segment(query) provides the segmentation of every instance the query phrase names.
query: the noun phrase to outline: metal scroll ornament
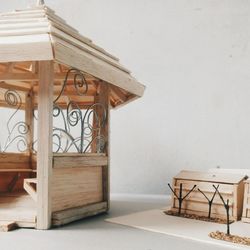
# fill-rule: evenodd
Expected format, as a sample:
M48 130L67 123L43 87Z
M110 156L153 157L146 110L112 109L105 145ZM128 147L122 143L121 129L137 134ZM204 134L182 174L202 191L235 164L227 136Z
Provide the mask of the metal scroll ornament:
M19 93L13 90L7 90L4 94L4 98L6 103L10 108L15 109L15 110L8 119L6 127L7 127L7 138L3 144L0 144L0 152L4 153L11 149L13 150L13 145L19 152L23 152L27 150L28 146L26 135L29 133L29 127L26 123L22 121L14 122L14 119L16 115L20 109L22 105L22 99Z
M99 153L104 152L106 142L106 138L101 134L101 130L106 122L107 112L105 106L101 103L95 103L92 105L84 108L79 106L77 102L73 101L68 97L68 101L66 109L63 109L59 106L58 101L63 95L68 84L68 79L70 74L73 75L73 84L76 95L83 96L87 94L88 90L88 84L82 72L76 69L70 69L67 73L60 93L54 101L53 114L54 119L60 119L60 126L56 127L54 121L53 132L53 152L60 152L64 153L69 152L76 152L81 153L92 152L94 147L95 152ZM95 126L92 125L94 121Z

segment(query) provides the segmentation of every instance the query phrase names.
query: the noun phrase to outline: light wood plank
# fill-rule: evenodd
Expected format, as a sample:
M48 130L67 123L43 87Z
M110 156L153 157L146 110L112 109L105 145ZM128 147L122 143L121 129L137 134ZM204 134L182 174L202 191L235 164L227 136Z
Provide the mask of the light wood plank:
M52 222L54 226L60 226L69 223L73 221L82 219L86 217L92 216L97 214L102 213L107 211L107 202L100 202L102 203L93 204L85 206L69 209L53 213L52 218Z
M102 135L106 138L105 151L106 156L107 154L108 160L108 164L104 166L103 165L102 172L103 196L103 200L107 202L108 208L109 210L110 206L110 103L109 99L110 95L110 86L108 83L102 82L100 84L99 99L98 101L105 107L106 111L106 121L103 127L101 128L100 133Z
M52 135L53 119L52 115L53 107L53 84L54 75L53 61L44 61L39 63L39 80L38 103L38 115L39 119L38 126L38 140L37 163L37 176L38 180L37 189L38 208L37 221L37 229L46 229L50 228L51 224L51 186L52 164Z
M9 31L0 31L0 36L3 35L6 37L1 37L0 42L0 47L1 53L0 62L5 62L16 61L14 62L22 61L26 61L49 60L53 60L53 54L51 42L48 34L29 35L25 35L23 31L19 30L17 33L17 36L8 36L12 33Z
M82 156L76 155L78 156L54 156L53 159L53 168L73 168L78 167L97 166L106 166L108 163L108 157L104 156Z
M82 70L96 77L119 87L129 92L139 96L142 96L144 92L145 86L139 83L136 79L122 71L92 56L87 53L80 50L73 46L65 46L59 43L54 43L55 57L56 61L60 63L67 64Z
M86 167L82 168L80 167L78 168L59 168L53 169L52 186L52 211L54 212L81 206L104 201L103 200L102 173L102 167Z

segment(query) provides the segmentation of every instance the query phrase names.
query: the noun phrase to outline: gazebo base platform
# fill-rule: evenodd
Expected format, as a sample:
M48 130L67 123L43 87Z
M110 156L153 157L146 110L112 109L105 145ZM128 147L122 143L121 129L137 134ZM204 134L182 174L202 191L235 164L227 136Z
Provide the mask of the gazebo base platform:
M4 222L11 222L16 223L18 227L33 228L37 227L36 226L36 222L37 210L35 202L32 199L27 193L23 192L13 192L9 193L1 193L0 196L0 224L4 224Z

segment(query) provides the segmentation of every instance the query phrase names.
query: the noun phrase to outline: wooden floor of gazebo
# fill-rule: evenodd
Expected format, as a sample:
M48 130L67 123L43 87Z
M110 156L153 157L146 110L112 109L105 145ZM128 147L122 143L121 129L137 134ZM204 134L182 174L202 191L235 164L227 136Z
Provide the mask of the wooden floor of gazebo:
M35 227L36 219L36 212L37 214L36 204L29 195L25 192L14 192L10 193L1 193L0 196L0 223L6 221L11 222L15 222L18 226L22 227L26 227L30 228Z

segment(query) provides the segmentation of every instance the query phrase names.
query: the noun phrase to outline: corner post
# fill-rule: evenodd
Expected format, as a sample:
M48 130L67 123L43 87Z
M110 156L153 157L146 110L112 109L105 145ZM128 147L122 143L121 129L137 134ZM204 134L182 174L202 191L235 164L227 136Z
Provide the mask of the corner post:
M37 195L38 199L37 204L37 229L49 229L51 225L51 191L52 161L52 140L53 118L53 86L54 74L53 61L39 61L39 76L38 99L38 137L37 160Z
M103 104L106 109L106 119L105 126L101 129L101 133L106 139L105 152L108 158L108 162L107 166L103 166L103 175L102 173L103 179L103 200L107 202L107 206L108 204L107 210L109 210L110 204L110 98L109 100L110 94L110 85L106 82L101 82L100 85L99 102Z

